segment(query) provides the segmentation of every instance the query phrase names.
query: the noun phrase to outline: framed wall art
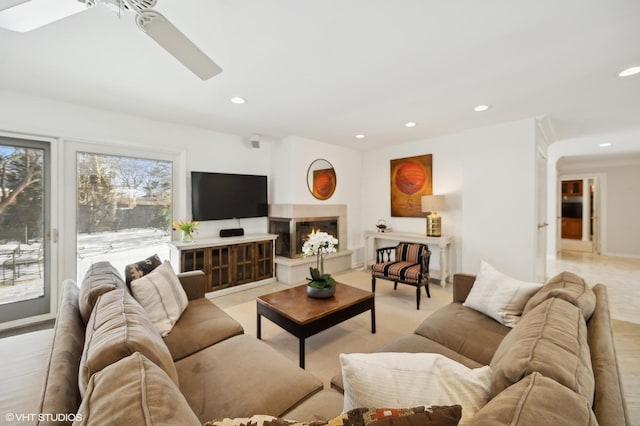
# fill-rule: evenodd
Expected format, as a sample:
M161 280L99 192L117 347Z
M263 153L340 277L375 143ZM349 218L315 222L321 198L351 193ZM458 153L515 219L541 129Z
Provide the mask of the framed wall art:
M391 217L424 217L421 205L421 197L424 195L432 195L433 191L432 186L432 154L390 160Z

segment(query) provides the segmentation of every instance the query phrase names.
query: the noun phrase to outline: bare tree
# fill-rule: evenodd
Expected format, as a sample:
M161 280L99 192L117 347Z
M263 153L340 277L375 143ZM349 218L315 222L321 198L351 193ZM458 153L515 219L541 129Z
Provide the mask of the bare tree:
M95 154L84 153L80 155L78 162L79 171L78 192L78 205L82 207L83 213L87 215L87 224L89 233L99 230L103 227L109 228L114 215L115 207L115 198L113 190L113 173L108 165L103 161L103 157Z
M11 205L15 203L19 195L24 192L26 188L35 183L40 181L42 177L41 150L17 148L13 153L5 156L0 156L0 215Z

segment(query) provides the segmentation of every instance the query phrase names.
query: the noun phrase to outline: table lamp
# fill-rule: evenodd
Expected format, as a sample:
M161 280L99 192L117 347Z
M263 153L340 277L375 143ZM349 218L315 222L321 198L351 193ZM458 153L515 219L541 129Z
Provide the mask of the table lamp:
M421 197L422 212L427 213L426 220L426 236L439 237L441 236L441 217L438 213L438 210L443 210L445 203L444 195L427 195Z

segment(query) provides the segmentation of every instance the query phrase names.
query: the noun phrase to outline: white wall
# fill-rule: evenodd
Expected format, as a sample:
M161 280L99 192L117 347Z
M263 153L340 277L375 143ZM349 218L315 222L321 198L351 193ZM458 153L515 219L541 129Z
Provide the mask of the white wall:
M535 120L523 120L503 125L480 129L465 133L463 164L463 242L462 271L477 269L481 260L485 260L501 271L523 280L535 279L535 162Z
M462 159L463 145L453 136L418 141L397 145L389 146L364 153L361 197L362 205L361 225L363 229L376 230L375 226L381 218L385 220L388 227L397 232L412 232L426 234L426 218L391 217L390 180L390 160L428 154L432 154L432 171L433 193L446 196L446 208L438 212L442 218L442 233L453 237L454 241L453 246L451 264L452 271L459 271L461 252L462 215L461 210L463 178L462 173ZM438 256L434 253L430 262L432 269L440 270Z
M481 259L489 261L498 269L520 279L531 280L534 276L535 207L534 202L535 154L535 121L530 119L465 132L449 136L386 147L365 153L363 173L362 192L363 201L362 222L365 229L374 229L378 219L382 218L396 231L425 233L425 218L390 218L390 192L389 161L393 159L425 154L433 154L433 192L446 196L447 208L441 214L443 222L443 233L454 238L453 272L477 273ZM435 269L439 268L437 257L431 261Z
M295 136L290 136L275 144L272 160L272 173L275 177L274 199L270 202L277 204L347 204L348 249L356 250L356 255L351 259L354 266L362 263L361 253L363 228L359 220L361 213L361 188L363 163L362 158L362 153L354 150L323 142ZM307 172L310 165L313 161L320 158L329 161L334 167L336 174L336 189L333 195L327 200L317 200L311 193L307 184Z
M601 215L601 254L605 255L631 257L640 257L640 224L637 220L637 213L640 209L640 193L637 189L640 184L640 131L608 134L585 138L572 139L555 143L549 147L548 192L548 212L550 227L547 252L553 258L558 251L559 231L556 219L559 215L559 180L563 178L580 178L598 176L601 180L602 186L600 191L602 203ZM559 169L558 159L581 155L582 161ZM607 154L620 154L624 157L614 161L600 157ZM603 142L612 143L610 147L602 148L598 145Z

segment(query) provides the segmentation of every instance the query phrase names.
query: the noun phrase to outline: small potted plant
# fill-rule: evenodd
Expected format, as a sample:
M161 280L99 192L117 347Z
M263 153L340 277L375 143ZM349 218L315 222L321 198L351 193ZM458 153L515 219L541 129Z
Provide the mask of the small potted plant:
M182 242L193 242L193 233L197 233L197 227L201 224L197 221L186 221L181 220L177 221L173 221L172 224L173 230L181 230L182 234Z
M310 276L307 286L307 293L310 297L321 298L326 298L331 297L335 293L336 283L334 279L328 274L324 274L324 255L330 253L336 252L338 241L335 237L325 232L318 232L314 231L308 237L303 244L302 251L304 257L313 255L317 256L316 261L316 267L310 267Z

